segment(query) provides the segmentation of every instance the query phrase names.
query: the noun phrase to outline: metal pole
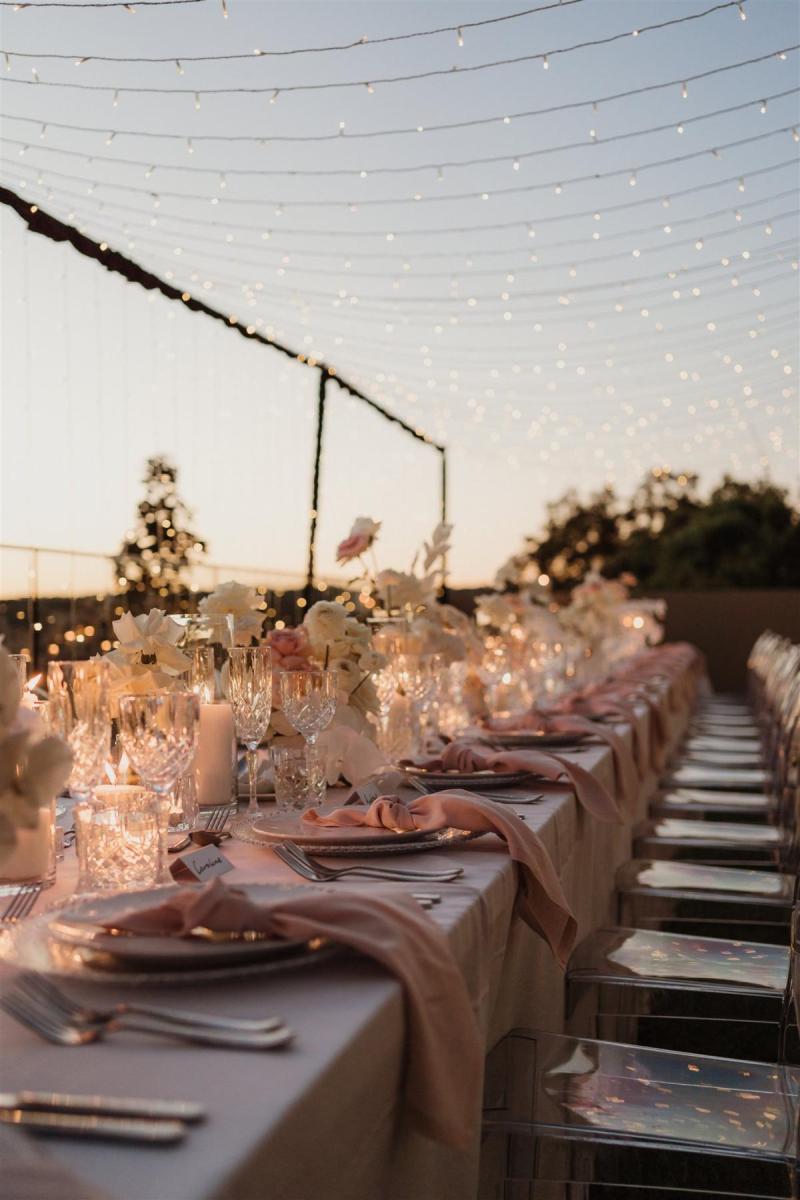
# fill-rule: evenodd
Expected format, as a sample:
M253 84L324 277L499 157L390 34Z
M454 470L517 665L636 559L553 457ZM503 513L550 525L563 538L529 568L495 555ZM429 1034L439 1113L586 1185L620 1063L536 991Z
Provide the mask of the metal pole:
M329 376L326 370L320 369L318 393L315 450L314 459L307 568L306 582L304 592L306 602L310 601L315 575L316 538L319 502L320 482L326 400L326 390Z

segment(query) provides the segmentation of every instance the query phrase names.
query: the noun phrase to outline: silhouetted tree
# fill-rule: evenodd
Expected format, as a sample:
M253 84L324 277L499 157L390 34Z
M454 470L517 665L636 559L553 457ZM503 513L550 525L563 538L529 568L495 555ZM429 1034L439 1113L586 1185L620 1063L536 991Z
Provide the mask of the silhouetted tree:
M136 525L127 535L121 549L114 561L120 589L123 593L136 593L136 607L145 607L167 596L180 596L188 590L185 573L195 556L205 552L206 544L187 527L194 515L177 494L177 468L165 458L153 457L148 460L145 480L145 496L138 506Z
M786 490L765 481L745 483L726 476L705 501L699 495L696 475L655 470L645 478L628 503L622 504L610 487L596 494L584 504L573 489L549 507L544 530L540 537L527 539L526 553L541 571L549 575L555 588L573 587L591 568L611 577L630 571L646 589L800 586L800 513L790 504Z

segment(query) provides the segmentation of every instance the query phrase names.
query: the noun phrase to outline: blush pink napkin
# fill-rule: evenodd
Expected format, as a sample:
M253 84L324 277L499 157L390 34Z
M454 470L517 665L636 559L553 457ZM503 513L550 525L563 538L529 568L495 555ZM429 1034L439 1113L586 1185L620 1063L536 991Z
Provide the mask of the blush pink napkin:
M624 742L613 730L580 715L550 716L531 711L518 723L515 719L513 728L548 734L552 733L588 735L604 741L612 751L614 763L616 789L622 800L626 816L634 816L636 808L639 788L639 780L633 756ZM486 729L501 731L510 727L490 720L486 725Z
M324 815L313 809L303 813L303 821L328 827L364 826L405 831L418 830L431 831L449 827L476 832L495 833L506 843L510 857L520 866L520 887L517 894L516 906L519 916L547 941L562 967L574 944L577 926L548 853L538 836L512 810L465 791L453 790L417 797L406 804L395 796L378 797L368 808L344 807Z
M489 770L504 772L525 771L552 781L568 778L581 805L598 820L609 822L622 820L620 810L615 800L593 775L578 765L556 754L532 749L486 750L473 743L453 742L446 747L438 757L417 764L428 769L456 770L466 772Z
M407 1024L405 1098L410 1117L424 1134L461 1149L469 1147L476 1136L483 1065L482 1041L463 977L443 934L411 898L374 890L366 894L336 888L322 892L300 886L261 904L250 899L245 892L217 879L201 888L183 888L161 905L115 917L113 927L150 935L185 936L197 925L228 933L255 930L286 939L324 937L374 959L394 975L403 986Z

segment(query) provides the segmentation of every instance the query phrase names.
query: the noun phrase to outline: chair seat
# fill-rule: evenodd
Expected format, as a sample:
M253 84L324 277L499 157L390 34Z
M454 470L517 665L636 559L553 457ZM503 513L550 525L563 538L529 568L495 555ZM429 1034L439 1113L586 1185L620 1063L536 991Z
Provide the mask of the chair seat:
M758 770L764 768L764 761L760 752L755 753L735 750L720 750L697 749L686 746L680 751L679 758L680 765L721 768L728 770Z
M731 724L712 719L697 719L692 721L688 731L691 736L705 736L729 738L736 737L751 739L759 739L761 731L758 726L751 722L743 722Z
M759 870L706 866L702 864L669 860L634 859L620 867L616 876L616 890L626 893L651 894L655 892L678 899L687 898L710 901L721 899L746 905L754 902L761 906L791 908L794 892L794 879L791 875Z
M792 1195L790 1182L797 1148L799 1071L786 1067L516 1029L493 1050L488 1065L483 1134L503 1140L502 1161L507 1179L536 1179L566 1164L562 1157L554 1169L551 1148L559 1143L580 1143L583 1151L567 1163L568 1177L600 1185L602 1195L626 1195L627 1191L606 1192L603 1187L672 1187L705 1195L771 1196Z
M753 791L766 788L769 778L765 770L759 769L726 770L722 768L706 767L694 764L686 764L672 769L662 782L663 787L692 788L703 788L717 790Z
M676 789L663 791L656 796L650 807L651 817L670 816L701 817L718 820L770 819L778 812L777 798L762 793L730 792L695 789Z
M761 753L762 747L760 740L756 738L741 738L734 736L729 737L700 735L695 735L688 738L683 747L683 751L710 751L723 752L730 750L739 753L747 753L756 754Z
M572 954L567 967L567 980L606 982L622 981L632 986L677 986L705 991L710 987L715 991L766 992L781 996L785 987L789 968L789 949L784 946L629 928L597 930L581 942Z
M641 838L699 842L708 845L748 845L775 848L787 845L787 834L777 826L749 823L706 822L698 820L687 820L675 817L667 817L654 821L646 822L637 829L635 836L637 841Z

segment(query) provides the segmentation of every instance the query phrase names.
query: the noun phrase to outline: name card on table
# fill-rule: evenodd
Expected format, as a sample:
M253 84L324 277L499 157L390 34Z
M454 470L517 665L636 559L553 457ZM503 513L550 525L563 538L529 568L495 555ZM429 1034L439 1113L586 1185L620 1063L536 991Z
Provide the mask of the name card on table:
M170 867L170 873L175 880L180 882L203 881L222 875L234 869L233 865L219 848L211 844L180 856Z

